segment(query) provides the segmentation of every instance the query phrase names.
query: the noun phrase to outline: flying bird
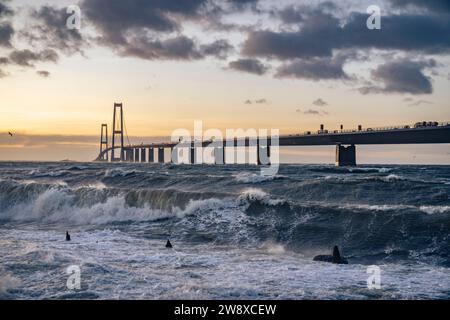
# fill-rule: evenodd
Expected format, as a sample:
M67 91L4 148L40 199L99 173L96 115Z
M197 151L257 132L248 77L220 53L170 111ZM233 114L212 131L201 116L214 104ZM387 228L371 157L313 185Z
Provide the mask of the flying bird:
M13 137L13 133L9 132L7 133L12 137Z

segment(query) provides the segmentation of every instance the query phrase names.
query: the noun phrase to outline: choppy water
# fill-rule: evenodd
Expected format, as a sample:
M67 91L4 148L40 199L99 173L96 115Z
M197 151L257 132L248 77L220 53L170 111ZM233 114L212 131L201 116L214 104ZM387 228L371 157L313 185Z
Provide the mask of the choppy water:
M134 164L58 163L0 163L0 298L7 299L77 298L174 299L403 299L416 298L450 299L450 166L383 166L348 168L335 168L331 166L291 165L282 166L276 177L261 177L256 166L189 166ZM311 261L314 255L328 253L336 243L351 264L337 265ZM82 289L77 292L66 288L66 268L71 265L80 265ZM367 289L368 265L378 265L381 269L381 289ZM174 246L172 251L163 247L169 235ZM64 241L65 230L71 230L72 242Z

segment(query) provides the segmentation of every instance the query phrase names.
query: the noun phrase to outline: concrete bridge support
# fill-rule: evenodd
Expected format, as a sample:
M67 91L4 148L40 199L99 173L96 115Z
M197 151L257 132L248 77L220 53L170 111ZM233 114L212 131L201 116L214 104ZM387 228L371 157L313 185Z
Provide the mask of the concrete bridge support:
M270 159L270 147L266 146L258 146L257 153L257 164L260 165L269 165L271 164Z
M140 160L140 156L139 151L141 150L137 149L134 149L134 162L139 162Z
M149 148L148 151L148 161L149 163L153 163L154 161L154 148Z
M145 163L146 161L146 150L147 149L143 148L141 150L141 155L140 162L141 162Z
M194 147L190 147L190 164L196 164L197 159L196 154L197 149Z
M179 164L179 153L180 149L177 147L172 147L171 150L171 160L170 158L171 163L178 164Z
M161 147L159 147L158 150L158 163L164 163L165 161L164 153L165 149Z
M214 151L215 164L225 164L225 148L223 147L216 147L215 146Z
M263 140L258 140L257 149L257 164L260 165L270 165L271 163L270 159L271 155L271 150L270 146L271 144L271 140L269 139L261 139Z
M129 162L134 162L134 154L132 149L126 149L125 151L126 157L126 161Z
M336 146L336 156L335 165L338 166L356 166L356 149L355 145L345 146L339 144L337 145Z

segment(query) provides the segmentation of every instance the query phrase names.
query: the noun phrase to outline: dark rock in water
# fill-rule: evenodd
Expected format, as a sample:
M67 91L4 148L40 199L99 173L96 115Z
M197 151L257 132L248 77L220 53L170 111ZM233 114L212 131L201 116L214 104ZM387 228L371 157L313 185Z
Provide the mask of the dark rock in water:
M168 248L172 248L172 244L171 244L170 240L167 240L166 246L164 247Z
M71 241L71 239L70 235L68 231L66 231L66 241Z
M333 254L331 255L319 255L314 257L313 260L313 261L317 261L326 262L337 264L348 264L348 260L343 257L341 257L339 250L337 246L335 246L333 250Z

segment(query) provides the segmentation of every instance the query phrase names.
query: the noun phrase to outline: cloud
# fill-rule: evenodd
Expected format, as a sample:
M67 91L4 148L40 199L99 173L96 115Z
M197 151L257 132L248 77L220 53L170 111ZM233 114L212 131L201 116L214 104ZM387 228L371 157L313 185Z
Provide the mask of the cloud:
M414 102L410 104L409 105L409 106L413 106L428 105L433 104L433 102L425 100L419 100Z
M406 93L415 95L420 94L431 94L433 91L431 80L428 76L424 75L423 70L429 68L434 68L436 64L435 60L419 61L412 61L404 59L385 63L372 71L372 76L375 81L383 83L383 86L373 85L360 88L359 90L362 94L379 93L393 93L404 94Z
M275 76L279 78L291 78L304 79L316 81L323 80L334 80L341 79L346 80L350 78L343 69L345 59L340 57L331 59L327 58L320 58L305 60L297 60L293 62L285 64L279 67Z
M323 107L321 106L326 106L329 104L322 99L320 98L316 100L313 103L313 105Z
M44 78L48 78L50 76L50 72L44 70L40 70L36 72L38 75Z
M11 42L14 32L14 30L11 24L9 23L0 23L0 47L12 47Z
M203 56L213 56L219 59L225 59L228 55L228 54L234 50L233 46L226 40L222 39L209 44L203 45L199 48Z
M258 60L254 59L237 59L239 60L231 61L228 66L230 69L257 75L262 75L266 73L269 69L269 67L265 65Z
M11 42L13 36L15 32L15 31L12 25L9 21L4 21L0 22L0 47L4 47L8 48L12 47ZM13 10L9 7L4 2L0 2L0 19L12 16L14 14Z
M306 115L320 116L327 115L328 115L328 112L320 110L312 109L308 109L303 111L302 109L296 109L296 112L299 113Z
M133 39L137 39L144 42L141 47L154 47L156 43L164 42L164 40L159 41L149 39L155 39L156 33L169 33L182 30L180 22L183 19L193 18L199 15L200 11L206 4L207 0L192 0L188 1L182 0L163 1L159 0L147 0L149 1L135 0L124 1L118 0L84 0L81 4L83 12L89 20L100 33L101 43L118 49L123 52L127 52L127 46L138 47ZM143 54L140 54L141 57L147 57ZM155 57L151 53L149 57ZM133 51L131 47L129 51Z
M446 0L389 0L393 5L395 7L405 7L416 6L414 7L424 8L431 11L440 12L450 12L450 1Z
M303 22L310 16L314 16L318 17L321 15L330 13L337 10L337 5L330 1L325 1L317 4L311 5L289 5L279 10L275 10L272 15L279 18L283 23L288 24L297 24Z
M1 69L0 70L0 79L6 77L8 74L6 72Z
M221 58L225 58L231 47L225 40L216 41L211 44L203 45L199 47L193 40L185 36L179 36L162 40L152 40L143 35L129 40L126 46L123 46L118 50L120 55L137 57L142 59L151 60L196 60L205 58L207 56L213 56Z
M257 99L253 101L249 99L244 102L246 104L254 104L252 103L259 104L266 104L268 103L267 99L263 98L259 99Z
M78 52L83 53L83 47L88 46L88 43L77 29L69 29L66 25L67 20L70 15L66 13L66 8L62 8L60 9L48 6L43 6L38 9L33 10L30 15L34 23L32 26L22 33L32 44L38 44L44 47L62 51L68 54L72 54Z
M9 16L13 14L13 10L9 7L7 6L5 2L0 2L0 18L2 17Z
M23 50L15 50L10 53L9 59L11 62L24 67L34 67L34 62L57 62L58 58L58 54L54 50L48 49L38 52L34 52L30 50L27 49Z
M369 30L366 26L367 14L352 12L347 19L342 21L331 14L321 12L305 17L299 31L276 31L266 30L250 32L243 45L243 54L250 57L264 57L273 59L284 60L331 57L334 50L351 49L369 49L415 51L423 53L448 53L450 49L450 19L445 15L420 15L408 14L383 16L382 30Z

